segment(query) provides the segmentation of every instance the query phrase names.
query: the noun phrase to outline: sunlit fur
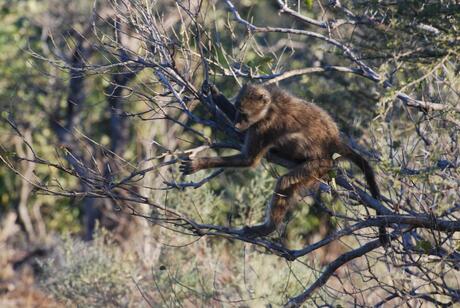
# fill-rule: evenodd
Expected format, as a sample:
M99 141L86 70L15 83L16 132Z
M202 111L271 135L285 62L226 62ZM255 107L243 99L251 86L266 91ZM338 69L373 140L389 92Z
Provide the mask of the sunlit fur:
M268 111L271 101L270 93L267 89L248 84L243 86L236 99L235 106L237 111L235 119L235 126L238 130L243 131L247 130L250 126L254 124L263 119L266 115Z
M364 173L373 197L379 199L380 195L373 171L368 162L362 157L351 149L341 140L338 127L329 114L317 105L295 97L275 86L261 86L248 84L242 88L237 96L235 104L237 111L234 121L237 129L245 132L245 143L241 154L227 157L214 157L200 158L182 163L181 169L186 175L201 169L220 167L246 167L256 165L269 152L292 162L297 162L297 166L284 175L278 178L274 193L268 207L266 221L262 224L233 231L247 236L266 235L274 231L282 221L293 204L299 191L305 188L316 188L320 179L325 177L333 166L333 154L337 153L358 165ZM381 228L381 240L385 239L385 230Z

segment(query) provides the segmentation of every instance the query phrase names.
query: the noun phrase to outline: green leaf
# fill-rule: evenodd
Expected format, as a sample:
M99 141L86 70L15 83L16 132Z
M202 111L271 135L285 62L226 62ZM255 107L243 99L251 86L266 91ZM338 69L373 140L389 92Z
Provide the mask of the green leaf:
M416 246L418 249L422 249L425 253L427 253L432 249L432 245L429 241L425 240L420 240L422 241L417 242Z
M328 175L331 179L332 177L332 179L337 177L337 171L335 169L331 169L330 171L329 169Z
M269 63L273 60L272 57L266 56L262 57L259 57L252 60L248 61L247 65L253 68L257 68L258 67Z

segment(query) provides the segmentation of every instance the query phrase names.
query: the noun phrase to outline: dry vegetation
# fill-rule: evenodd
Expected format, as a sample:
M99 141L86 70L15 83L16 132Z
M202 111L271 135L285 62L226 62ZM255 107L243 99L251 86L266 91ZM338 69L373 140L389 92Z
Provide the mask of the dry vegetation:
M0 307L128 307L333 306L407 306L411 307L454 306L460 302L460 159L459 153L460 107L459 103L460 7L453 1L198 1L103 0L99 1L26 0L0 2ZM212 100L207 90L212 83L229 99L247 82L275 84L330 111L353 148L373 163L384 199L380 201L371 197L360 172L347 163L339 163L321 184L321 199L310 191L289 217L285 234L251 238L230 233L227 228L259 223L276 181L290 163L270 154L258 168L250 170L207 170L184 179L177 168L181 159L234 153L240 149L244 136L232 127L232 103ZM385 225L392 236L391 245L384 249L378 239L378 227Z

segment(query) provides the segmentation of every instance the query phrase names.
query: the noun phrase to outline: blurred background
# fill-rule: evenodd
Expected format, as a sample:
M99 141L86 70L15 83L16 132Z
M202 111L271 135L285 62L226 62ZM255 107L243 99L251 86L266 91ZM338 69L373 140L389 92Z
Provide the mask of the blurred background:
M241 137L232 128L231 121L200 91L204 81L215 84L230 100L245 82L278 84L292 94L320 105L331 114L348 140L374 167L385 204L393 213L437 218L456 223L459 219L459 173L460 85L459 70L460 8L456 1L246 1L56 0L2 0L0 8L0 307L108 306L123 307L215 306L268 307L282 305L314 283L324 268L341 255L377 237L377 227L356 230L292 262L278 256L263 243L249 243L230 236L204 236L195 232L193 222L223 226L239 226L261 222L277 177L286 169L267 162L254 169L206 170L184 179L177 167L180 158L234 153L241 145ZM458 264L460 244L456 228L446 232L394 224L391 230L403 234L388 249L379 248L343 266L305 303L309 306L431 305L452 305L460 300ZM353 224L368 219L368 210L344 187L336 184L335 178L340 175L365 191L361 174L347 163L341 163L326 181L320 203L308 194L290 215L285 234L272 236L266 241L299 250Z

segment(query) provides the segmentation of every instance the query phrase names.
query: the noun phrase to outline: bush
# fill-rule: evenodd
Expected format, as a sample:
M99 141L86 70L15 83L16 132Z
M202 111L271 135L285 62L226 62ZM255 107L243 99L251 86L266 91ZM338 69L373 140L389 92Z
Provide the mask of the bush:
M134 289L132 277L134 270L131 266L130 257L114 244L104 232L99 232L94 241L90 244L68 237L63 238L61 244L57 247L53 256L40 264L41 273L39 277L41 287L51 293L55 298L68 304L74 304L85 307L128 306L132 300L128 295Z

